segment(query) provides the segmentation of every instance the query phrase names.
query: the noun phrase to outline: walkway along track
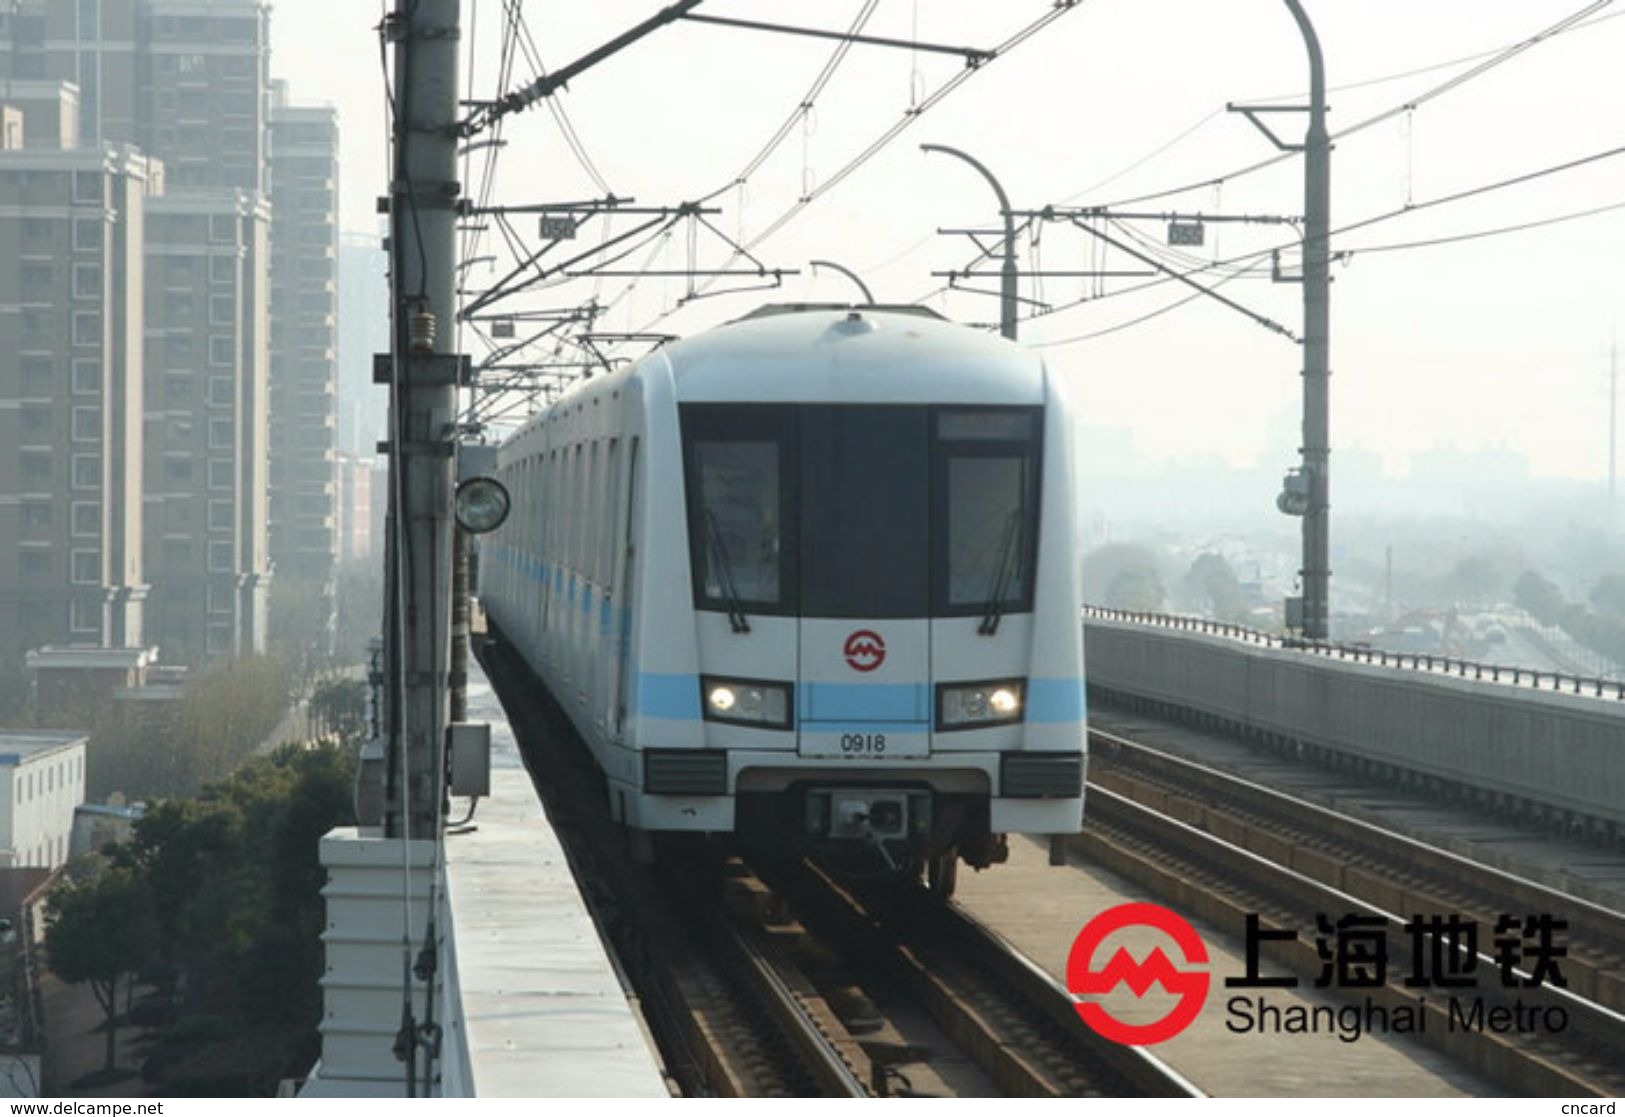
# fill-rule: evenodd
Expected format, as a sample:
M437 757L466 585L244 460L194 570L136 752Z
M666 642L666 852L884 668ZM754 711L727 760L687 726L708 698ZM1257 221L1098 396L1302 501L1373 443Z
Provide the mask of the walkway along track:
M1403 1005L1430 1014L1419 1037L1474 1071L1517 1092L1548 1096L1583 1094L1614 1095L1625 1089L1625 1017L1569 992L1549 986L1503 988L1495 959L1479 954L1478 974L1491 976L1472 991L1486 1002L1486 1012L1522 1006L1535 1014L1558 1008L1568 1023L1562 1031L1499 1033L1453 1026L1443 998L1402 984L1411 969L1406 919L1411 914L1450 914L1451 904L1388 885L1381 902L1325 884L1293 868L1294 843L1267 826L1244 822L1228 811L1227 790L1208 789L1199 800L1171 794L1144 781L1137 789L1168 812L1164 813L1109 790L1111 755L1130 743L1097 735L1086 828L1074 847L1087 858L1149 887L1184 913L1240 930L1248 913L1257 913L1264 929L1315 928L1317 914L1374 916L1382 921L1389 943L1399 945L1383 987L1340 991L1364 997L1392 1012ZM1265 942L1265 956L1303 977L1313 978L1322 972L1322 960L1311 942ZM1353 889L1383 879L1366 869L1344 866L1340 878ZM1338 865L1334 856L1313 850L1322 872Z

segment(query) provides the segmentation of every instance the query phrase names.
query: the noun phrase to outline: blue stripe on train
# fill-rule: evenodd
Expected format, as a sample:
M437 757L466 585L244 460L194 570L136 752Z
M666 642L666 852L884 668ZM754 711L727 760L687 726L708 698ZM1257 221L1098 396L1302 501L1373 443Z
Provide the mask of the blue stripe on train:
M829 722L906 724L931 721L929 688L923 684L812 684L805 684L797 701L797 722L816 724L820 730L829 730ZM694 674L641 672L637 676L637 695L633 706L641 716L688 720L701 718L699 682ZM1083 680L1078 678L1041 678L1029 680L1026 722L1033 724L1056 724L1082 721L1085 709Z
M1075 678L1035 678L1028 681L1026 722L1044 724L1078 722L1083 719L1085 708L1083 679Z
M929 686L923 684L805 683L797 696L798 718L804 721L861 721L912 722L929 720L932 716Z
M701 715L698 677L693 674L672 674L641 672L636 677L637 692L633 705L640 715L646 717L688 720L699 720Z

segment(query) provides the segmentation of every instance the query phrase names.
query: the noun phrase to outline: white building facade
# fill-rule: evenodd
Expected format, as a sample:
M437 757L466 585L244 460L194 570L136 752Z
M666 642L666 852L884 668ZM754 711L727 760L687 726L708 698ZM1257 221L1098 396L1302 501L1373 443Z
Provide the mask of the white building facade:
M86 734L72 732L35 730L0 730L0 866L56 868L68 860L75 810L85 799Z

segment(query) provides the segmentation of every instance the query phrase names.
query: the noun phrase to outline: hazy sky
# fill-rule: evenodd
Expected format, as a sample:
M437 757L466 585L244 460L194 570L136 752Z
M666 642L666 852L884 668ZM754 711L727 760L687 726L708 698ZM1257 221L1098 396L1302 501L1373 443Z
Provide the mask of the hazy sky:
M1333 155L1333 249L1354 254L1332 268L1333 478L1338 447L1378 451L1392 472L1432 445L1503 446L1527 455L1535 474L1600 479L1605 473L1610 339L1625 341L1625 154L1339 234L1341 226L1625 146L1625 5L1596 4L1583 22L1427 100L1425 94L1587 7L1578 0L1305 0L1325 50L1333 134L1415 101L1416 107L1339 139ZM669 314L686 289L682 279L584 279L505 304L514 310L618 299L600 328L690 333L772 300L853 298L850 282L807 261L827 257L860 272L883 302L917 300L944 285L929 273L965 265L975 248L935 229L995 226L996 198L970 166L917 149L923 141L962 147L998 175L1016 208L1114 203L1235 172L1273 155L1269 141L1225 103L1300 103L1308 84L1304 44L1280 0L1085 0L922 112L880 152L753 250L766 266L802 269L779 291L704 298ZM1021 324L1022 337L1068 377L1087 422L1133 427L1137 450L1153 458L1292 464L1300 391L1298 346L1204 297L1140 323L1102 334L1188 297L1177 283L1114 294L1145 279L1023 279L1022 293L1060 307L1092 294L1109 295ZM670 26L578 78L559 100L603 181L643 205L674 205L729 185L799 104L834 49L833 42L697 24ZM964 69L958 57L858 45L770 160L716 198L718 229L747 241L758 234ZM280 0L273 11L273 74L290 80L295 99L335 103L341 111L343 226L370 231L386 172L376 4L351 0ZM990 49L1050 11L1050 0L709 1L699 12L842 30L872 5L864 33ZM544 105L507 119L492 199L511 203L578 200L602 195ZM543 64L555 69L659 9L662 0L531 1L520 5ZM1131 209L1289 215L1302 212L1301 158ZM1072 271L1144 267L1115 252L1103 258L1082 231L1054 222L1020 245L1023 266ZM1298 333L1301 288L1269 281L1267 258L1222 293ZM496 93L499 0L465 0L462 14L476 48L473 97ZM1209 224L1202 260L1230 260L1293 241L1290 228ZM1524 224L1614 205L1619 209L1509 235L1383 253L1360 251ZM996 321L996 297L956 293L929 300L954 319ZM682 268L690 240L683 231L627 260ZM702 267L721 264L720 241L702 231L697 248ZM1271 116L1283 137L1301 138L1304 114ZM1126 223L1155 246L1164 242L1161 222ZM476 285L495 276L483 262L468 269ZM535 75L521 54L510 85ZM1209 286L1230 274L1218 269L1195 278Z

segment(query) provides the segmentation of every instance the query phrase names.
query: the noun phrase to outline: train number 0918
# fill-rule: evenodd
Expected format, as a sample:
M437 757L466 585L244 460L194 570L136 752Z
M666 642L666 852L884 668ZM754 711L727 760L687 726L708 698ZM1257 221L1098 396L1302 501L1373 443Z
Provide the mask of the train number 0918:
M885 734L845 733L840 736L840 748L842 753L858 755L878 755L884 753L886 746Z

